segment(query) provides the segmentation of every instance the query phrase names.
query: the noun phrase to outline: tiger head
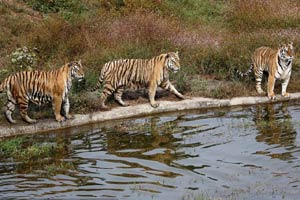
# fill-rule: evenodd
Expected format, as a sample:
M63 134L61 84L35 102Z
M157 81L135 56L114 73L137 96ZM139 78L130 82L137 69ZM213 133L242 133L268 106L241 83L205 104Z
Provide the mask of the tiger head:
M279 52L280 50L279 55L282 60L288 61L292 61L294 58L294 52L293 43L291 42L287 44L284 44L281 46Z
M165 65L167 68L168 69L174 73L178 72L180 68L180 64L179 61L180 61L178 52L169 52L171 53L167 53L165 63Z
M71 71L71 79L77 79L78 81L82 81L84 78L84 74L83 67L81 63L81 60L80 60L77 62L75 61L68 64L68 66Z

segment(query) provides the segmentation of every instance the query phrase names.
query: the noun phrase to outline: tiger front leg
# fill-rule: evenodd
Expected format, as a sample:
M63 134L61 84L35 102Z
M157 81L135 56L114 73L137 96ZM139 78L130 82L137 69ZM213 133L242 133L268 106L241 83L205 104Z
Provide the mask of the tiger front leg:
M62 101L62 97L58 95L54 95L52 104L55 116L56 121L61 122L65 120L65 116L64 118L61 114Z
M154 83L152 82L149 86L149 90L148 92L150 104L153 108L155 108L159 107L159 102L158 104L155 100L155 96L157 87L156 83Z
M270 100L275 100L276 98L274 91L275 81L276 80L275 77L270 74L269 73L268 82L268 96Z
M69 99L67 96L66 98L63 102L63 112L64 110L63 115L67 118L65 119L69 119L73 118L73 116L69 114L70 106Z
M109 107L105 105L107 98L114 93L115 89L111 84L105 84L102 92L100 95L100 108L105 111L110 110L110 108Z
M162 82L161 87L169 91L177 96L178 98L183 99L184 99L184 96L179 92L178 92L174 86L174 84L173 86L169 80Z
M289 97L290 96L289 93L286 92L287 87L290 79L290 77L288 77L288 78L283 80L282 85L282 96L285 97Z

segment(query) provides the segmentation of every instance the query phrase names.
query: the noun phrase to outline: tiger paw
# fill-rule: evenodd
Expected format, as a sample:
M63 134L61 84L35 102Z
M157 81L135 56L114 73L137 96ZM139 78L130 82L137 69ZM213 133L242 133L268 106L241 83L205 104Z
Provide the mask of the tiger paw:
M155 108L159 107L159 103L151 103L151 105L154 109Z
M276 98L275 94L270 95L268 96L270 100L275 100Z
M290 97L290 94L289 93L285 93L281 95L286 98Z
M66 119L73 119L75 117L72 115L68 114L64 117L66 117Z
M56 120L57 122L61 122L65 121L65 117L61 116L56 116Z

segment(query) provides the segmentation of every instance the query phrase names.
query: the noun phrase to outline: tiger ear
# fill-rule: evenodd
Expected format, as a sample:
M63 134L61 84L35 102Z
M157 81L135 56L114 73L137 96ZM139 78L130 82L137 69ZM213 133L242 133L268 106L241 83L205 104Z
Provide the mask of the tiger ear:
M81 59L79 59L78 63L81 67L82 66Z
M179 56L179 52L177 50L175 53L178 58Z
M293 41L290 41L289 44L290 47L293 48Z

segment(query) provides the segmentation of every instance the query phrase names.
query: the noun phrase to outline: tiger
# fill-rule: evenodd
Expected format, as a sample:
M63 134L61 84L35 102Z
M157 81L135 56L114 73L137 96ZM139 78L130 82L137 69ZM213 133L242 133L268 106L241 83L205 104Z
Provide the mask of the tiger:
M6 119L12 124L16 123L16 120L12 119L12 114L17 106L19 107L21 118L28 123L35 123L38 121L30 118L27 113L29 104L29 102L40 105L46 103L52 103L56 121L61 122L72 117L69 113L70 105L68 95L71 88L73 79L80 81L84 79L84 71L80 60L67 63L58 69L49 71L22 71L5 78L0 85L0 93L6 91L7 99L8 101L6 105L5 114Z
M282 81L282 91L281 93L283 97L289 97L290 95L286 91L290 79L292 68L292 62L294 58L294 49L293 44L291 41L290 43L281 45L279 48L275 49L268 47L263 46L256 49L252 56L252 63L247 71L243 73L237 70L236 71L241 77L246 76L253 71L255 76L256 82L256 89L257 93L261 95L265 93L261 86L263 76L263 72L268 72L267 96L271 100L275 100L276 98L274 91L275 82L277 78Z
M181 93L177 91L173 84L169 80L169 71L176 73L180 70L180 65L179 52L170 52L168 53L164 53L149 59L121 59L105 63L102 68L100 74L98 81L95 87L90 90L91 92L95 91L100 88L103 82L104 82L102 93L100 95L100 105L101 109L106 110L110 109L105 104L107 97L113 94L116 101L122 106L128 106L122 99L122 95L124 91L127 87L132 89L141 88L148 88L148 92L150 104L153 108L157 108L159 105L159 103L155 101L155 97L157 86L167 90L176 95L179 99L184 99L184 97Z

